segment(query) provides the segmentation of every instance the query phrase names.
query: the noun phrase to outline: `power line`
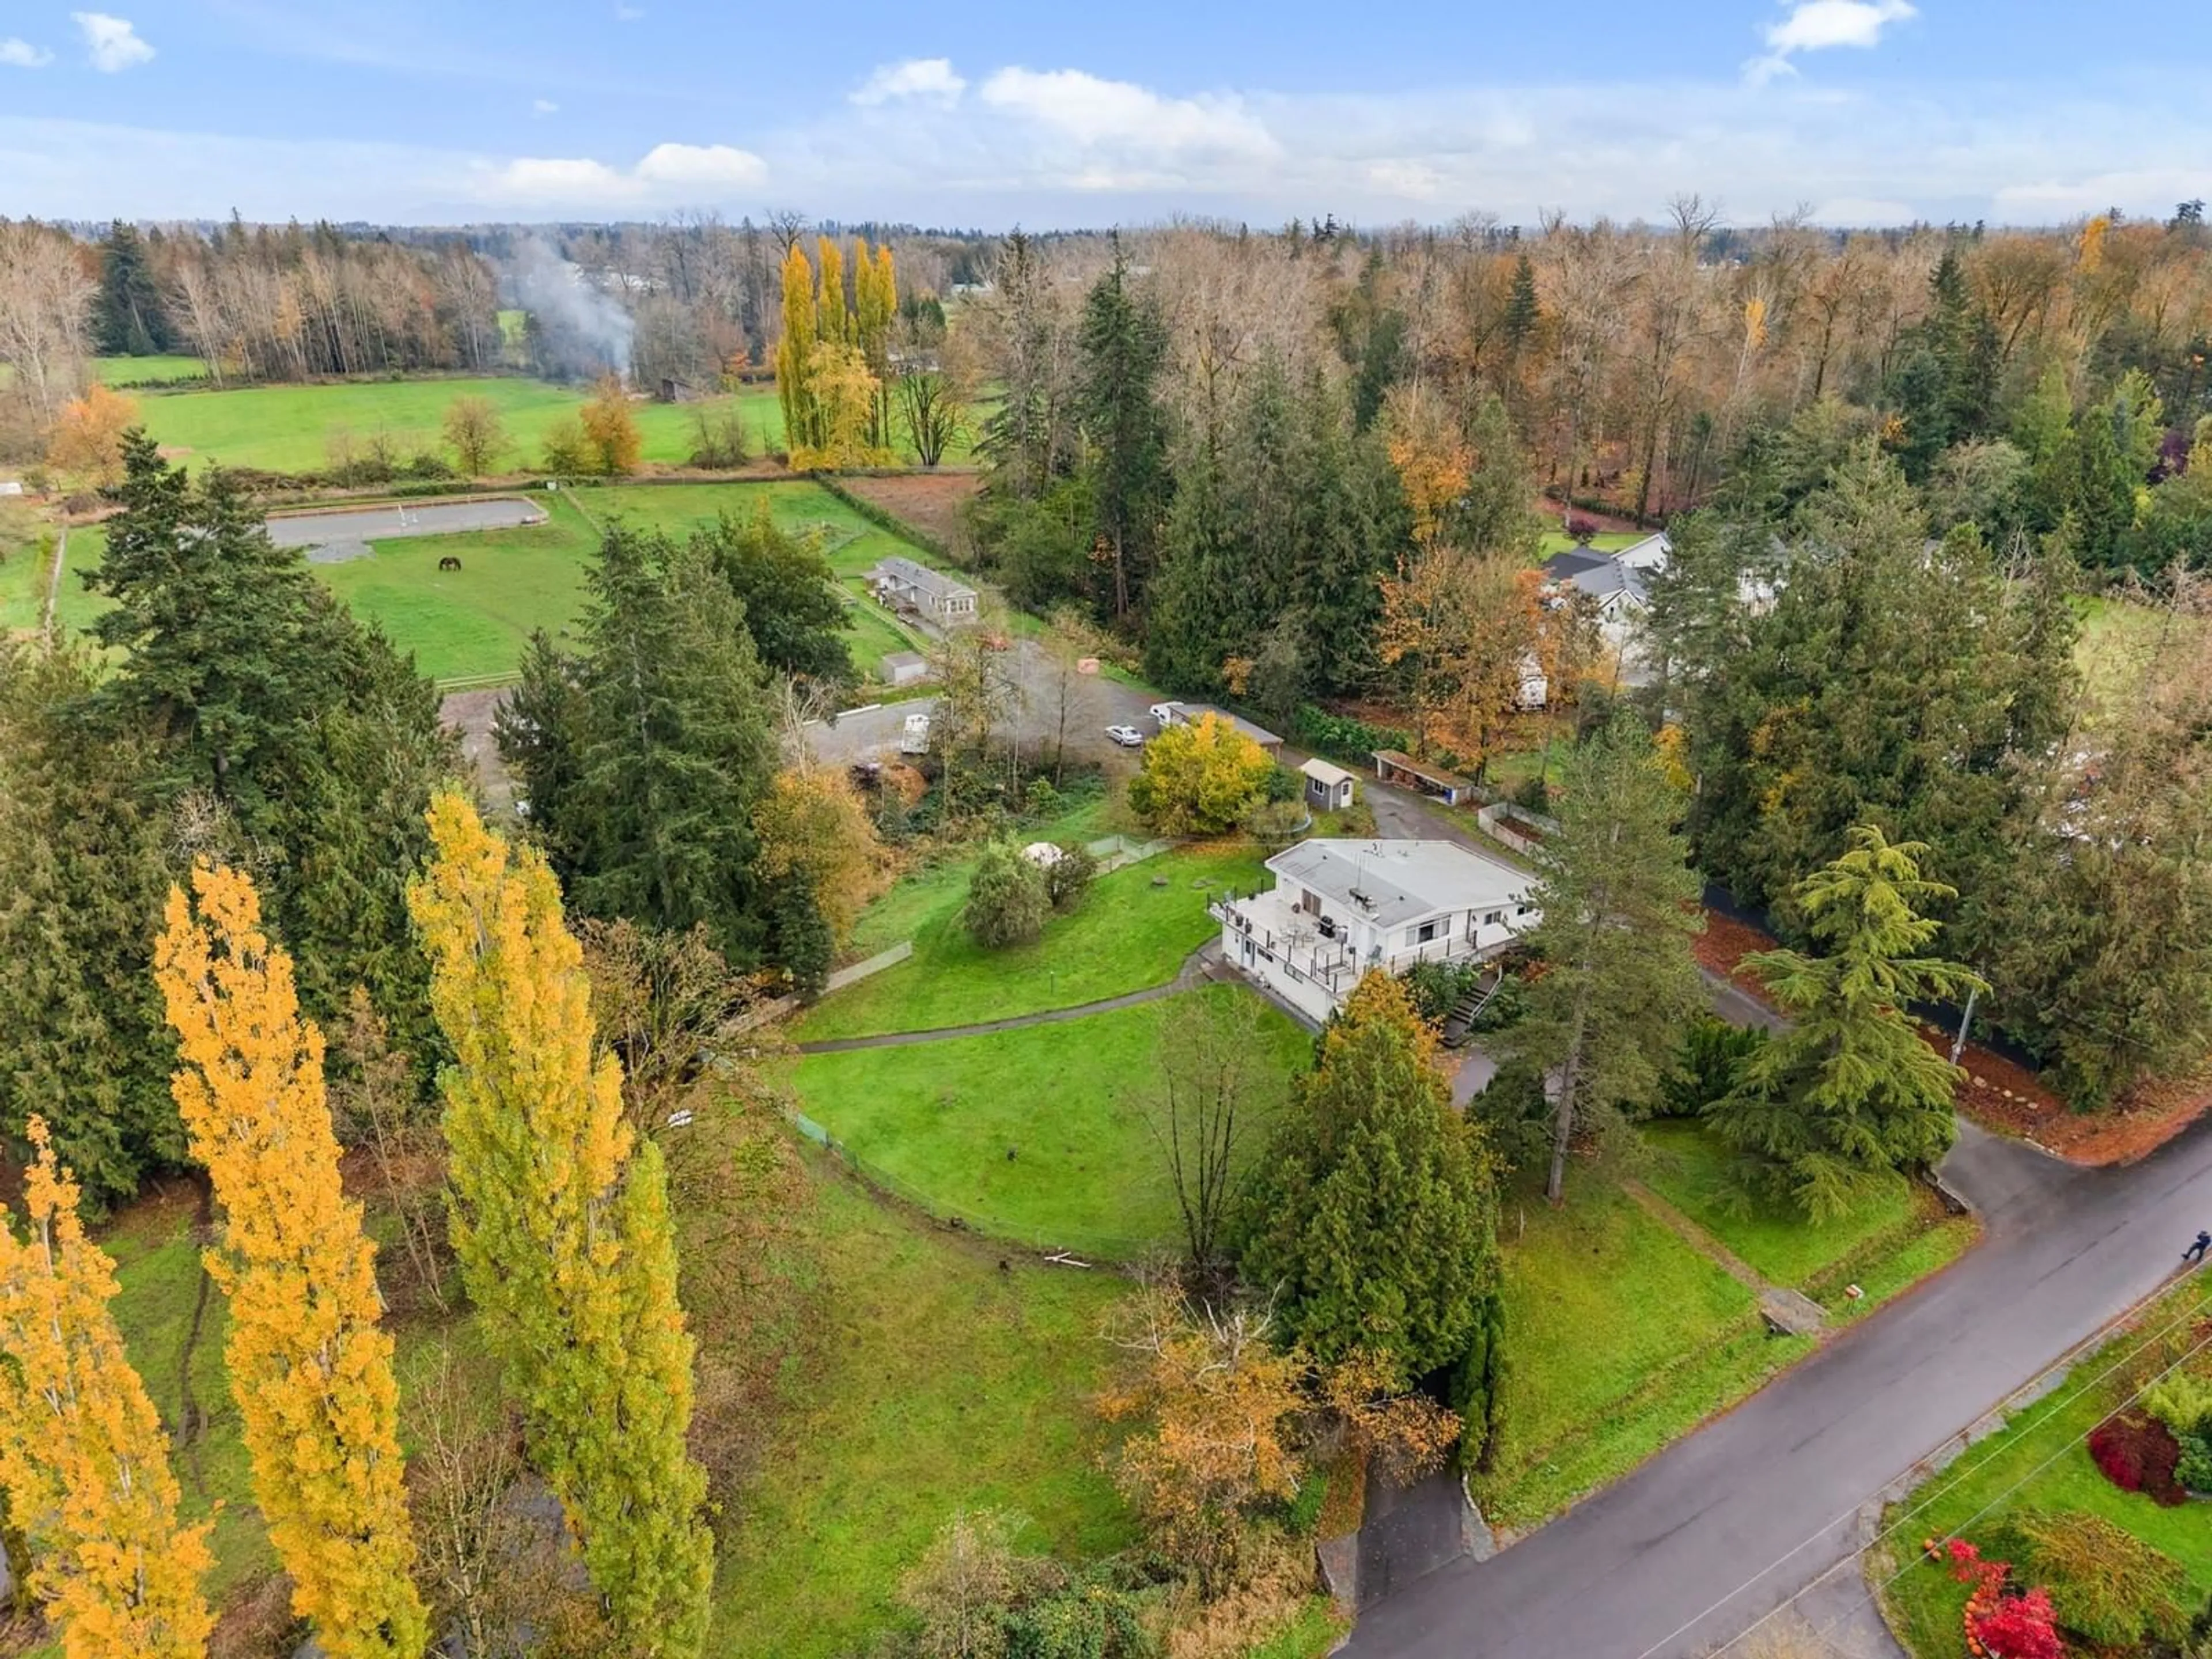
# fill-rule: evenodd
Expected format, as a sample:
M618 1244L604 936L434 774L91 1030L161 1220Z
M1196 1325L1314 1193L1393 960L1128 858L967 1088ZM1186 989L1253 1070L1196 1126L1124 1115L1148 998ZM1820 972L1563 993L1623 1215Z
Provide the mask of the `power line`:
M1637 1659L1650 1659L1674 1640L1692 1630L1798 1555L1812 1547L1834 1529L1850 1520L1863 1505L1863 1502L1852 1505L1831 1521L1823 1524L1796 1545L1711 1603L1703 1610L1668 1633L1637 1656ZM1747 1637L1756 1632L1784 1612L1795 1605L1813 1586L1808 1586L1794 1593L1777 1607L1715 1651L1713 1659L1734 1648ZM2212 1306L2211 1300L2185 1312L2172 1323L2165 1327L2154 1337L2093 1379L2092 1382L2101 1382L2124 1366L2152 1341L2156 1341L2186 1321ZM2052 1372L2063 1369L2073 1358L2101 1335L2101 1332L2092 1334L2005 1397L2008 1400L2016 1398ZM1936 1499L1931 1498L1910 1509L1894 1522L1878 1532L1861 1550L1869 1547L1926 1510ZM2120 1316L2121 1320L2126 1319L2170 1291L2172 1285L2163 1285L2133 1304ZM1973 1468L1959 1473L1947 1483L1947 1487L1956 1485L1958 1480L1988 1466L1998 1454L1990 1450ZM2073 1443L2071 1439L2052 1460L2072 1449ZM1839 1620L1832 1622L1821 1632L1824 1641L1826 1632L1835 1628ZM2001 1498L2018 1488L2018 1482L2000 1495ZM2032 1472L2029 1477L2040 1473L2046 1464ZM2212 1344L2212 1338L2208 1338L2205 1342ZM1884 1583L1895 1582L1893 1577ZM1874 1593L1869 1591L1868 1600Z

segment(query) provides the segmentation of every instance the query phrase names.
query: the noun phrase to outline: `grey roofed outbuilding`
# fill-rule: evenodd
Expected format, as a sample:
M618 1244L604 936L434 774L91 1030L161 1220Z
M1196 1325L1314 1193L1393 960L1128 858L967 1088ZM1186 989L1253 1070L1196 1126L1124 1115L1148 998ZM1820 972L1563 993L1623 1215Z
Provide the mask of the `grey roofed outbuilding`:
M1433 840L1373 840L1316 838L1297 844L1267 860L1267 868L1329 900L1351 908L1379 927L1391 928L1444 911L1481 910L1524 902L1532 877L1453 842Z
M1164 706L1174 712L1175 720L1194 726L1202 716L1212 715L1266 749L1279 749L1285 739L1253 722L1211 704L1171 702Z
M943 599L975 597L975 589L954 578L903 556L890 555L878 562L872 574Z

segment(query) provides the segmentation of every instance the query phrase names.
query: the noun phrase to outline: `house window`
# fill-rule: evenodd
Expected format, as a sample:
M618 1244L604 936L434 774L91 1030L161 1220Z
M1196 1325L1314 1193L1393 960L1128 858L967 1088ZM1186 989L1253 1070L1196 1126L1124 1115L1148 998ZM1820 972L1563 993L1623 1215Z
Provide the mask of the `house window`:
M1445 924L1440 920L1432 920L1420 924L1413 931L1412 943L1423 944L1433 941L1443 933Z
M1502 910L1486 913L1483 919L1483 926L1494 926L1502 925L1504 921L1504 914Z
M1533 911L1534 908L1530 903L1523 902L1518 905L1516 913L1516 918L1528 916Z

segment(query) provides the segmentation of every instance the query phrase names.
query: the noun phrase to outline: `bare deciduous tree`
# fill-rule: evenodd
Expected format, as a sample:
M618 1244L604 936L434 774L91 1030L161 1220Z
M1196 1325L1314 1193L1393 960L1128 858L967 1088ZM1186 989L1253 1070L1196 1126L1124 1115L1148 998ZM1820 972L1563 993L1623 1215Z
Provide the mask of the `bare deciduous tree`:
M1249 1143L1279 1108L1281 1083L1262 1057L1261 1006L1250 996L1177 997L1168 1005L1158 1040L1156 1080L1146 1106L1146 1121L1164 1161L1183 1221L1189 1264L1201 1278L1220 1266L1224 1228L1237 1191Z

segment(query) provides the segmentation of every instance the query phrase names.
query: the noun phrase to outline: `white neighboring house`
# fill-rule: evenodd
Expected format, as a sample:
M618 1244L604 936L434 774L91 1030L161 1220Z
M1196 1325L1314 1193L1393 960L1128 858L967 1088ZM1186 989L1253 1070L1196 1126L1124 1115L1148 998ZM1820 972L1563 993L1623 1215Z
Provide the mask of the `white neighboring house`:
M894 556L881 559L867 577L870 590L879 602L895 611L918 615L943 625L974 620L977 611L977 591L952 577L902 556Z
M1324 1020L1339 1008L1368 969L1401 974L1419 962L1476 959L1503 950L1540 919L1528 896L1534 876L1447 841L1317 838L1295 845L1266 861L1276 885L1251 897L1218 899L1209 910L1223 924L1223 949L1228 963L1314 1019Z
M1672 552L1671 542L1661 532L1611 554L1580 546L1547 560L1542 568L1547 580L1557 586L1572 589L1593 600L1599 627L1607 646L1621 656L1625 680L1632 684L1642 683L1638 630L1650 606L1649 577L1667 568Z

